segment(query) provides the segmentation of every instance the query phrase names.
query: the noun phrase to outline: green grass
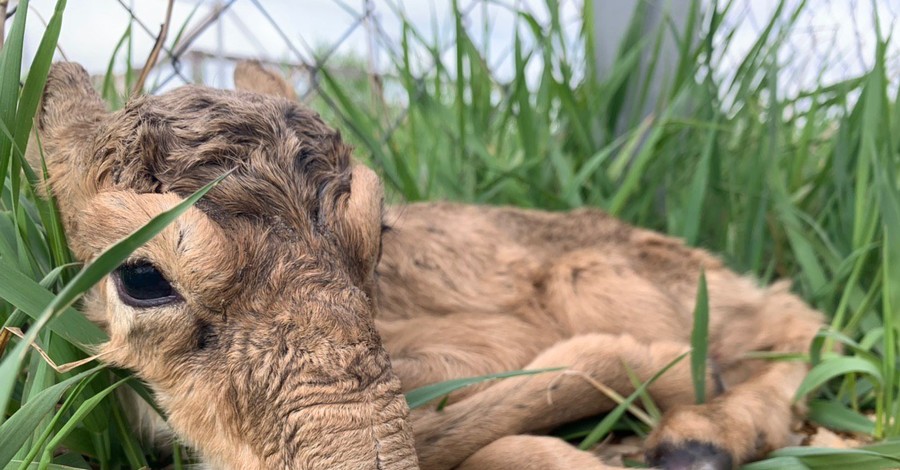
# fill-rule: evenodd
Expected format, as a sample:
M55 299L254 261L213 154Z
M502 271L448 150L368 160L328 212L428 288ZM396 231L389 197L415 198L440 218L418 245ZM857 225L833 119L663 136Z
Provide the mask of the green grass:
M814 366L801 391L811 394L810 417L820 424L882 440L865 451L786 449L747 468L880 468L897 465L889 456L900 456L900 392L897 365L900 294L900 110L885 71L886 41L879 39L873 68L858 76L786 96L778 55L805 4L791 11L784 1L734 71L717 70L714 63L732 47L733 34L720 21L730 4L702 12L695 1L686 34L675 39L679 49L676 66L649 118L629 111L628 100L639 110L649 99L647 81L641 81L640 52L647 51L651 70L659 64L661 37L674 34L668 26L623 44L615 68L602 77L595 73L591 8L586 9L584 26L571 41L553 0L548 0L549 22L518 11L516 36L510 40L514 73L503 79L487 65L490 52L471 37L469 31L491 25L466 25L457 13L455 46L445 55L436 40L406 21L382 93L365 80L347 81L322 68L322 95L312 103L357 146L357 155L379 170L394 201L445 199L561 210L583 206L598 206L631 223L669 233L720 254L734 270L756 274L764 283L779 278L793 279L796 293L830 316L831 329L814 342L807 358ZM29 71L21 70L23 33L27 9L21 2L0 59L0 323L24 328L58 364L85 358L84 345L98 343L104 335L70 307L91 283L116 266L127 249L79 271L69 255L54 203L35 197L36 176L21 158L63 17L54 14ZM117 468L184 464L176 447L175 462L138 442L126 425L115 393L100 397L127 374L102 367L59 374L15 337L4 346L0 370L0 468L25 468L31 459L47 468ZM569 436L598 439L614 428L646 432L647 426L627 417L624 404L609 419L593 421ZM110 64L131 58L131 26L120 25L125 31ZM122 105L124 93L108 76L101 91L114 108ZM427 75L415 75L417 58L424 54L437 63ZM702 377L703 362L700 354L690 360ZM702 326L694 334L695 345L706 341ZM148 395L136 380L126 385ZM638 390L626 403L647 397ZM400 89L405 106L391 98ZM139 235L148 236L160 226L147 228Z

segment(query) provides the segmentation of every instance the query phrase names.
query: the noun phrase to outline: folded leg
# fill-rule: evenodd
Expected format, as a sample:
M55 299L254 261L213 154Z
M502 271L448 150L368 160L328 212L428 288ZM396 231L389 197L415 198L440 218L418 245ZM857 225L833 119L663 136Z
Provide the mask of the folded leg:
M733 370L754 370L754 374L729 388L727 392L702 405L683 405L667 411L660 424L649 437L646 444L648 460L653 464L666 468L727 468L764 455L768 452L789 444L793 398L808 368L804 362L771 361L751 366L746 361L737 360L724 366ZM770 295L755 313L759 331L750 337L753 341L749 350L765 350L784 353L804 353L821 325L821 316L783 288L776 286L769 291Z
M442 410L415 414L413 422L421 468L432 470L453 468L482 448L503 437L548 429L562 424L610 410L616 404L583 377L561 372L550 372L501 380L488 388ZM670 341L643 343L624 335L588 334L561 341L538 355L526 368L530 369L565 367L586 375L623 395L631 393L634 387L626 371L626 366L642 381L646 381L675 358L690 348L684 343ZM689 361L683 360L656 381L648 390L657 404L664 408L694 402L694 393L690 373ZM709 396L713 395L714 379L708 378Z

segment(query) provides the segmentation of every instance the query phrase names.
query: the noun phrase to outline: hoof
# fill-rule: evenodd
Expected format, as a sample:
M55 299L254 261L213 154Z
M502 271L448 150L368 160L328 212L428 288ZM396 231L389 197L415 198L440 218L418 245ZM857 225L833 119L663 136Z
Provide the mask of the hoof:
M651 466L667 470L731 470L733 466L733 459L728 452L712 444L692 440L684 442L677 446L670 443L663 443L647 452L647 461Z

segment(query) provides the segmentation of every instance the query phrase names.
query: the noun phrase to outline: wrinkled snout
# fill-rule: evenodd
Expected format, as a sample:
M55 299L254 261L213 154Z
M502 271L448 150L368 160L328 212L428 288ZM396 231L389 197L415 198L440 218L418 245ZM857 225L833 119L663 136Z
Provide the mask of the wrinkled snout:
M255 366L248 367L234 376L228 391L240 405L236 412L240 435L244 436L264 459L266 468L393 469L417 468L414 444L410 427L407 421L408 408L401 391L399 381L393 373L387 355L379 343L334 344L330 339L317 345L287 344L274 337L268 345L248 354L256 357Z

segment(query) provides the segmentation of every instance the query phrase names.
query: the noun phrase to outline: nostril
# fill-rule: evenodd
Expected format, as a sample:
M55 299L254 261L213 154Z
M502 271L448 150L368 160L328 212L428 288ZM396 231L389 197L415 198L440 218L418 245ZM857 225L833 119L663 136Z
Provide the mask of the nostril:
M197 350L203 350L212 347L216 344L218 338L213 327L209 323L202 321L198 322L196 335L197 339Z
M648 463L665 470L728 470L734 468L732 457L728 452L710 443L688 440L678 445L670 443L664 443L647 453Z

